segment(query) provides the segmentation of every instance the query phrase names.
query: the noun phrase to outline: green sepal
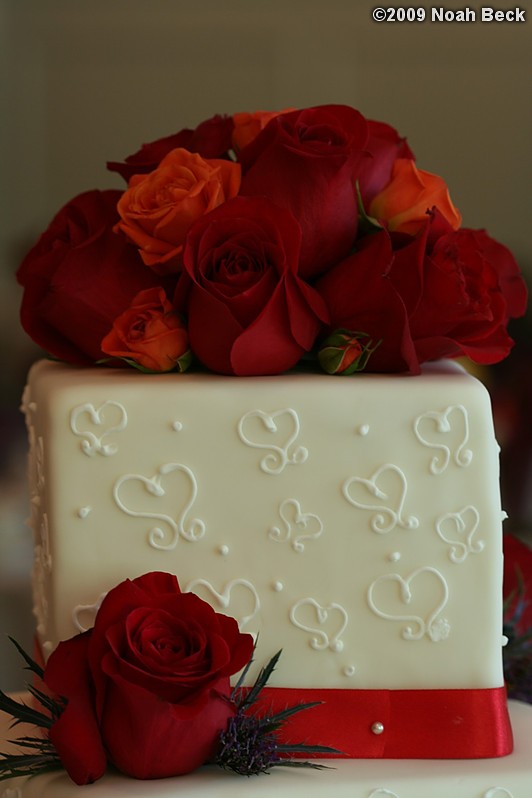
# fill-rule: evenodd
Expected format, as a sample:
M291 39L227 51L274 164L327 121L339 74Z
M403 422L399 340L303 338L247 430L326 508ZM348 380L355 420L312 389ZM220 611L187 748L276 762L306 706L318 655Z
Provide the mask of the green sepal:
M357 181L355 185L357 199L358 215L358 237L361 237L378 232L384 229L377 219L368 215L364 207L358 181Z
M124 362L128 365L142 373L156 375L154 374L182 373L189 369L193 361L192 351L188 350L185 354L176 360L176 366L171 369L164 371L153 370L143 366L131 358L115 356L98 360L94 365L105 365L113 362L119 360Z

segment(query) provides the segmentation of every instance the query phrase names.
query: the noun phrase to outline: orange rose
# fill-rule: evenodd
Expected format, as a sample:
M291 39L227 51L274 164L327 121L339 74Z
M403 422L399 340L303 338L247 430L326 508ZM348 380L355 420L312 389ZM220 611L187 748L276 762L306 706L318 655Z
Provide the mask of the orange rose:
M124 359L150 371L163 372L172 370L177 367L180 372L186 370L190 359L188 335L183 323L171 304L162 288L152 288L139 292L132 301L131 306L114 321L112 329L104 338L101 345L102 351L114 358Z
M135 175L130 179L129 186L120 199L117 206L121 219L117 226L138 247L144 263L160 275L180 271L180 258L187 232L193 222L227 200L237 195L240 187L241 172L240 165L223 159L203 159L200 155L178 147L169 152L154 171L144 175Z
M395 161L390 182L372 201L369 208L369 215L384 223L388 230L414 235L425 224L427 212L435 206L454 230L459 229L461 222L461 215L451 201L447 187L442 178L429 172L418 170L413 160L400 158Z
M268 123L271 119L294 109L284 109L283 111L277 112L271 112L259 111L251 113L245 112L233 114L233 118L234 126L232 134L232 144L236 151L239 151L252 141L258 134Z

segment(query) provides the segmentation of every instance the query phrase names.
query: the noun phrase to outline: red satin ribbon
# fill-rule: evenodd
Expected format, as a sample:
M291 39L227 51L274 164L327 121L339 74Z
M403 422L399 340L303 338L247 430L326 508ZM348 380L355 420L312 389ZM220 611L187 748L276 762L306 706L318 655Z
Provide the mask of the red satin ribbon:
M470 759L505 756L513 751L513 737L507 709L505 687L490 689L420 690L369 690L264 688L259 701L261 712L278 712L296 704L317 701L323 702L318 706L297 714L287 721L281 735L281 742L316 744L329 746L342 752L339 756L350 758Z

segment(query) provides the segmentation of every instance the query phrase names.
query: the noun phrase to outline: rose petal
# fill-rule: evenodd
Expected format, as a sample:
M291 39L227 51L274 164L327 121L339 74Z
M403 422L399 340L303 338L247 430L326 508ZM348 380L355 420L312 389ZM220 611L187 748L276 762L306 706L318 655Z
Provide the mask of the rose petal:
M106 768L106 756L94 709L91 678L88 666L88 649L91 631L60 643L51 655L45 669L44 680L47 686L55 693L66 698L68 703L58 720L54 723L50 731L50 740L54 745L63 765L74 782L79 785L91 783L102 776Z
M219 680L214 689L207 692L196 701L182 705L173 704L162 700L148 691L123 679L119 674L111 674L105 714L102 724L102 732L110 759L117 768L127 775L141 779L162 778L181 775L195 769L214 756L219 736L233 712L232 706L226 699L230 692L229 679Z

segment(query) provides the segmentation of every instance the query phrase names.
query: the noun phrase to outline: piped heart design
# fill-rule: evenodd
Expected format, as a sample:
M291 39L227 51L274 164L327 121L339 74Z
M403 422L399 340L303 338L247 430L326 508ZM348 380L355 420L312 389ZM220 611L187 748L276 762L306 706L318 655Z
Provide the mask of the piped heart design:
M295 603L290 609L290 621L299 629L312 635L309 644L315 650L322 650L329 649L336 653L343 651L344 643L341 637L348 624L348 616L346 611L340 604L332 603L324 607L312 598L305 598ZM324 626L329 627L324 630Z
M441 515L436 522L436 531L442 540L450 545L449 558L454 563L463 563L467 558L469 554L477 554L483 551L485 546L484 541L473 541L479 525L480 517L478 510L473 505L468 505L458 512ZM454 537L458 533L462 539Z
M402 631L402 638L411 641L419 640L426 634L434 643L449 637L450 625L446 619L439 617L447 603L449 595L448 585L442 574L434 568L428 566L417 569L406 579L396 573L386 574L376 579L369 587L367 597L370 608L377 615L385 620L407 622ZM415 611L408 613L403 612L400 606L395 608L398 602L401 606L415 604ZM433 608L426 613L426 606Z
M397 526L407 529L415 529L420 525L417 517L410 515L404 516L404 508L407 492L407 482L405 474L398 466L391 464L385 464L375 471L373 475L368 479L360 477L351 477L344 483L343 494L349 503L360 509L375 511L370 524L373 531L379 534L384 534L389 532ZM368 494L378 502L368 500Z
M121 510L130 516L156 520L165 523L171 530L170 540L165 542L166 534L160 527L151 528L148 533L148 541L152 547L162 550L171 550L175 547L180 536L191 542L199 540L205 534L205 523L201 520L196 518L186 521L189 513L196 499L198 490L196 479L193 473L187 466L176 463L169 463L160 467L158 473L151 477L135 474L128 474L119 478L114 485L113 494L116 503ZM188 488L189 498L182 502L178 512L172 515L164 512L155 512L142 504L149 499L151 507L154 499L158 505L167 495L167 485L172 486L168 493L171 502L175 502L175 496L179 494L179 483L183 483L183 476ZM178 474L179 480L167 479Z
M227 583L221 592L217 591L211 583L205 579L199 578L190 582L185 588L185 592L193 592L201 598L203 593L207 595L207 601L214 599L218 606L225 611L231 606L231 615L236 619L241 630L255 617L260 608L260 600L257 591L252 583L245 579L238 578Z
M93 456L97 453L104 456L111 456L119 450L115 443L104 443L104 439L125 429L127 425L127 413L123 405L116 401L108 400L96 409L93 404L87 403L76 407L72 410L70 418L70 427L73 433L82 438L81 445L82 451L88 456Z
M323 532L323 524L320 518L315 514L302 512L300 503L295 499L286 499L281 504L279 508L279 513L284 525L284 531L279 527L272 527L268 533L269 537L277 542L285 542L292 539L292 547L296 552L300 553L304 551L305 545L304 541L318 538ZM296 534L298 530L302 530L300 534Z
M101 594L95 603L91 604L81 604L76 606L73 611L72 616L74 624L77 630L82 633L93 627L97 612L100 608L103 601L107 594L107 591Z
M289 408L269 413L259 410L250 411L241 418L238 425L238 434L243 443L254 448L270 450L270 453L264 456L260 463L260 467L266 474L279 475L287 465L296 465L306 462L308 455L308 450L301 445L295 446L300 433L300 422L296 410ZM266 439L273 437L271 441Z
M419 442L425 446L439 451L430 462L430 472L435 475L439 475L445 471L452 460L458 467L468 467L473 459L473 452L466 447L469 439L469 422L467 410L461 405L453 405L448 407L443 411L429 411L417 417L414 423L414 432Z

